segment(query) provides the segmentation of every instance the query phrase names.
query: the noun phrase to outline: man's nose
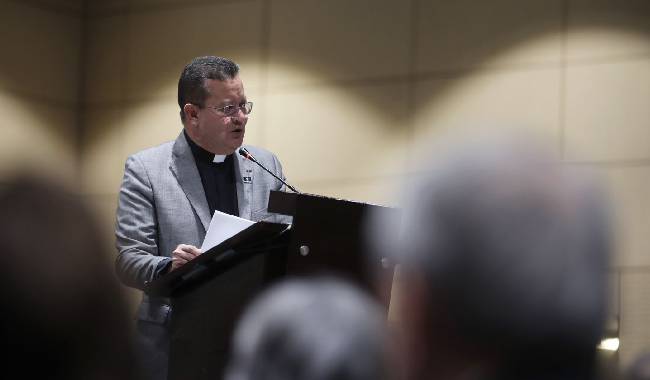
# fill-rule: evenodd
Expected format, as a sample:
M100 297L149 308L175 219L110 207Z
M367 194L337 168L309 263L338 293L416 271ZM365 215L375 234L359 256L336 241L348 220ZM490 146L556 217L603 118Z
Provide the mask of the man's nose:
M240 108L238 108L236 113L231 116L232 121L235 123L241 124L242 123L248 119L248 115L244 113L242 109Z

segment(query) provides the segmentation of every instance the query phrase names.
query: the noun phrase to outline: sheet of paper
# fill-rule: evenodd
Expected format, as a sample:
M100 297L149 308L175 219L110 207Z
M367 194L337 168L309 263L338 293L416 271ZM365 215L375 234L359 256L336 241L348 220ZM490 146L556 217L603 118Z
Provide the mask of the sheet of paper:
M210 249L245 229L255 223L249 220L223 213L217 210L213 216L201 248L202 252L205 252Z

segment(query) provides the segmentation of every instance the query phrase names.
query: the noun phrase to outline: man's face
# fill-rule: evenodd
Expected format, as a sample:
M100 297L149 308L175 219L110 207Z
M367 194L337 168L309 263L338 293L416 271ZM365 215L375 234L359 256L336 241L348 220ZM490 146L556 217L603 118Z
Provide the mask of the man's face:
M196 107L196 114L186 124L186 128L193 141L203 148L215 154L230 154L243 144L245 129L248 117L238 108L235 114L228 116L218 109L230 105L239 106L247 101L241 79L237 76L223 81L208 79L204 82L208 95L202 108Z

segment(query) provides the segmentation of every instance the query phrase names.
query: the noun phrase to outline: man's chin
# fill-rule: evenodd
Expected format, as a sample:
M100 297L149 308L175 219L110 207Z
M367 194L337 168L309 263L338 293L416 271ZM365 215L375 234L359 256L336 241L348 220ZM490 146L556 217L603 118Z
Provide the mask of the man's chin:
M243 141L237 144L234 144L229 147L229 153L226 154L231 154L236 152L243 144Z
M230 146L231 146L234 152L236 150L243 145L244 141L243 135L241 138L237 139L234 140Z

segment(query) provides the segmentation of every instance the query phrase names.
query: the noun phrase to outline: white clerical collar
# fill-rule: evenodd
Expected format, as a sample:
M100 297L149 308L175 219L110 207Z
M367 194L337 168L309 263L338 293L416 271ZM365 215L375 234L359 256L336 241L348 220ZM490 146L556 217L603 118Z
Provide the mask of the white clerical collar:
M219 155L215 154L214 157L213 162L216 163L220 163L224 162L227 155Z

